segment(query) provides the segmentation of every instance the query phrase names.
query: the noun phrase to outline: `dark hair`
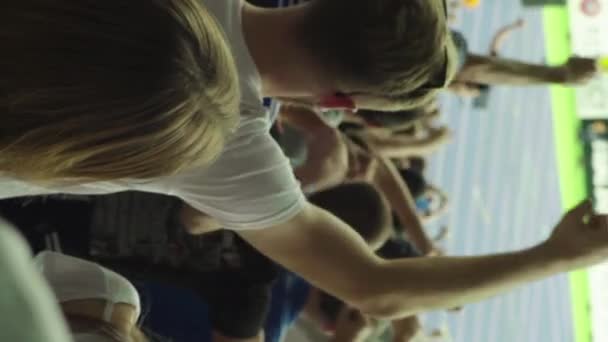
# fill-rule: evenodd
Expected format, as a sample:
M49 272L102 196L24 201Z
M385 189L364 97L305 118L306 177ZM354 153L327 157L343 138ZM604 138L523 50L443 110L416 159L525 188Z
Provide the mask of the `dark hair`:
M386 202L378 190L370 184L357 182L344 184L315 194L310 197L310 202L330 212L348 224L358 233L371 245L376 244L386 237L390 230L391 218L390 209Z
M423 174L426 168L426 161L424 158L418 157L410 157L409 159L408 157L409 163L409 168L421 174Z
M448 63L447 45L451 40L447 33L447 21L443 1L418 0L318 0L312 2L308 17L304 20L300 29L299 38L307 49L315 52L342 89L336 89L350 94L374 97L377 101L370 99L371 105L360 108L378 108L392 111L417 107L426 102L436 94L437 90L424 88L443 71L441 79L446 80L453 74L452 63Z
M418 109L412 110L405 110L394 112L388 112L373 110L368 110L365 109L357 111L357 115L361 116L369 124L373 126L377 126L389 128L400 127L412 124L424 115L423 111Z
M421 173L413 169L407 168L409 169L403 169L399 170L400 175L406 184L411 193L414 198L416 198L424 194L425 188L426 190L427 185L426 181Z

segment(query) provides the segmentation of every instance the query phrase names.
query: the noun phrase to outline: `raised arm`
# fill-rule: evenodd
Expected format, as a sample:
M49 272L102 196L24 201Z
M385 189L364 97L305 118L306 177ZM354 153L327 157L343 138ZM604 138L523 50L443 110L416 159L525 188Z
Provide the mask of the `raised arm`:
M597 69L595 65L595 60L586 58L571 57L563 66L551 66L539 64L531 64L509 59L487 56L473 54L469 54L465 64L455 77L455 82L467 82L492 85L536 85L553 83L570 85L583 83L588 81L597 73Z
M371 134L366 134L366 139L371 147L381 155L390 158L402 158L416 156L426 156L436 151L447 143L451 138L451 133L445 126L438 128L430 128L427 136L423 138L412 137L397 135L386 137L379 136Z
M439 257L386 261L376 257L361 238L350 228L329 213L308 204L299 214L284 224L256 231L244 231L240 234L260 251L289 269L301 275L311 283L369 314L386 317L405 317L414 314L435 309L454 307L488 298L524 284L566 271L600 262L608 257L608 229L606 216L594 216L586 224L584 218L591 215L592 208L585 202L566 215L555 230L551 238L535 247L511 253L471 257Z
M378 165L372 182L380 189L387 199L392 209L396 214L409 238L420 252L426 255L432 252L434 248L432 241L427 235L423 227L421 219L416 210L416 205L411 193L394 165L388 158L378 157Z
M514 22L508 25L503 26L502 28L498 30L494 36L490 45L490 55L495 57L498 55L498 51L508 37L516 30L521 28L525 25L525 21L523 19L519 19Z

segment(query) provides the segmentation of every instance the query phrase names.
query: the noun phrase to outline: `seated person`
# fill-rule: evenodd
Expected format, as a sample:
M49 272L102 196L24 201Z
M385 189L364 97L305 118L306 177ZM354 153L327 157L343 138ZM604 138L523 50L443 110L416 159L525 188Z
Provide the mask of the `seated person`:
M138 326L141 310L140 298L136 289L127 279L97 264L81 259L54 252L45 252L37 255L34 259L34 263L50 286L68 323L74 341L118 341L145 342L150 341Z
M177 208L175 199L169 197L143 193L123 193L96 197L87 202L64 200L54 198L43 201L28 198L29 206L12 200L9 205L13 220L23 223L22 230L32 232L36 227L45 226L44 231L35 232L45 237L57 226L75 229L75 224L86 224L84 230L92 241L79 241L84 244L92 246L94 253L88 257L140 284L145 281L158 286L169 285L187 288L194 291L207 308L204 314L198 314L198 329L192 329L200 333L202 327L206 327L206 334L199 336L202 341L234 339L245 341L261 339L259 332L267 311L268 292L276 276L275 264L263 257L237 236L227 231L213 233L188 239L174 230L181 229L169 211L164 214L165 208ZM367 236L371 245L378 247L391 234L391 215L381 197L374 188L364 183L351 183L313 195L311 201L356 226ZM63 232L51 247L66 248L76 237ZM73 217L69 213L83 204L92 208ZM166 335L172 334L160 325L154 329ZM213 260L220 257L221 269L215 268ZM112 229L100 229L99 224L113 225ZM226 246L224 236L231 235L231 242ZM26 221L35 214L39 217L35 221ZM151 321L157 314L152 312L148 316ZM154 225L152 221L160 221L161 225ZM143 248L156 244L158 248ZM166 249L164 253L157 253L161 248ZM137 230L138 226L143 226L146 230ZM84 212L92 217L85 218ZM273 291L280 291L276 285Z
M178 232L181 227L175 218L177 200L168 196L146 193L129 192L93 197L86 201L58 197L13 199L0 201L0 210L25 234L30 245L35 251L52 256L47 259L53 261L56 255L48 251L59 251L67 253L60 261L70 261L67 255L93 261L126 277L141 291L151 291L159 295L158 289L166 283L195 290L213 310L200 317L199 326L192 334L204 327L207 334L200 341L222 341L223 336L247 337L242 341L255 341L266 313L269 285L275 277L274 265L265 259L258 253L252 254L252 248L227 231L196 237ZM240 268L233 265L234 261L224 262L223 256L227 255L233 259L236 252L246 255L241 259L247 262L245 268L252 271L247 273L239 272ZM166 324L152 319L159 315L153 312L146 317L145 324L162 333L167 331ZM148 298L146 305L156 305L163 300L155 298ZM238 241L226 244L225 234ZM184 336L178 333L171 336L179 339ZM189 332L179 332L188 336Z
M301 284L305 284L305 288L311 287L304 280L281 268L275 279L274 263L260 255L237 236L233 236L234 240L238 247L235 251L238 261L226 258L225 263L243 263L225 272L216 273L212 276L206 275L182 264L177 269L148 260L125 258L99 260L105 265L139 280L147 279L162 284L190 288L204 301L197 300L196 302L207 307L198 309L195 319L199 328L202 326L214 329L213 338L228 341L243 341L264 336L265 341L278 341L284 332L282 321L288 318L284 305L301 305L296 303L286 304L282 301L292 300L297 301L302 290ZM364 234L370 246L377 248L387 239L391 232L391 220L390 213L379 193L371 186L364 183L351 183L311 195L310 201L336 215L348 223L358 228L360 233ZM260 317L265 317L263 284L272 284L272 300L268 309L268 317L264 324L264 334L260 334L253 328ZM211 329L197 338L204 341L211 339ZM181 251L197 257L191 261L201 260L200 255L186 250ZM171 332L158 329L156 330L170 336ZM240 330L244 325L248 325L247 331ZM202 237L219 233L215 232L202 235ZM148 316L154 319L155 313L151 312ZM207 282L206 286L199 283L203 280ZM208 318L211 324L203 322ZM221 312L221 318L216 314ZM260 286L254 288L255 283ZM140 217L146 214L141 212ZM140 272L145 269L145 273Z

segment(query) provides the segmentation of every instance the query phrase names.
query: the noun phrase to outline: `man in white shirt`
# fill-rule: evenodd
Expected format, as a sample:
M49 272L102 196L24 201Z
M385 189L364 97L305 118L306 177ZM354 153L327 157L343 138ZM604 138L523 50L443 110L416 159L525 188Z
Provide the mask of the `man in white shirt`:
M262 252L321 288L372 314L391 317L402 316L432 309L454 307L494 295L524 283L600 261L608 256L608 224L605 216L593 216L590 203L583 203L564 217L549 240L533 248L508 254L465 258L440 257L406 261L390 262L377 259L344 224L328 213L307 203L293 200L284 202L288 215L261 230L241 230L240 234ZM320 107L348 106L351 100L354 107L387 109L406 106L397 95L388 99L379 94L353 91L334 81L331 64L322 51L309 49L301 29L309 24L307 16L313 14L317 5L328 13L326 18L312 20L329 40L318 43L317 47L322 50L324 44L342 44L335 39L363 39L340 35L348 32L349 19L356 18L373 22L383 16L386 21L397 20L397 15L379 11L391 9L399 13L399 1L376 2L358 1L318 1L311 4L286 9L266 10L243 5L242 12L243 32L247 50L243 53L240 46L233 48L240 76L246 76L242 86L255 77L247 76L260 74L261 84L257 87L263 96L284 98ZM451 42L443 40L442 48L447 59L452 59ZM452 68L450 60L444 60L447 76L442 77L446 83ZM336 16L335 7L342 5L344 16ZM328 31L326 25L332 21L337 32ZM242 65L255 65L258 72L253 72ZM293 217L289 203L298 203ZM212 11L217 2L206 0ZM254 63L238 62L251 56ZM441 1L429 1L437 6L441 7ZM335 93L347 94L346 99ZM328 9L319 3L328 3ZM605 242L599 243L599 234ZM379 49L370 53L383 53ZM227 22L220 19L222 27ZM344 56L354 58L353 53ZM426 83L419 86L425 90ZM232 27L227 32L236 32Z
M240 122L235 132L230 135L220 156L209 166L191 168L170 176L156 177L141 182L130 179L57 186L52 184L36 185L13 179L2 179L2 197L60 192L85 194L117 192L129 189L169 194L181 198L204 217L211 216L222 227L235 230L260 251L317 286L370 314L389 317L405 317L422 311L459 306L469 302L480 300L534 280L598 262L608 257L608 230L605 216L594 216L588 203L582 204L564 218L550 239L534 248L508 254L465 258L440 257L398 261L384 261L374 256L365 243L342 222L330 214L306 202L287 160L269 134L270 120L262 106L262 96L277 97L324 108L373 108L389 110L411 107L424 102L446 84L453 73L453 46L448 36L445 21L445 4L440 0L318 0L305 5L285 9L267 10L252 7L239 0L202 0L223 31L235 61L240 81ZM197 219L188 222L192 231L198 231Z

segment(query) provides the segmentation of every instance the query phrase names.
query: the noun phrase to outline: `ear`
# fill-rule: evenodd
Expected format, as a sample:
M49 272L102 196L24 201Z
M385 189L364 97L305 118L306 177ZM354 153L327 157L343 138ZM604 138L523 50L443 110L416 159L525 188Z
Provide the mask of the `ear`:
M351 96L345 94L337 93L326 95L321 97L318 105L322 109L333 109L352 110L356 110L355 102Z

